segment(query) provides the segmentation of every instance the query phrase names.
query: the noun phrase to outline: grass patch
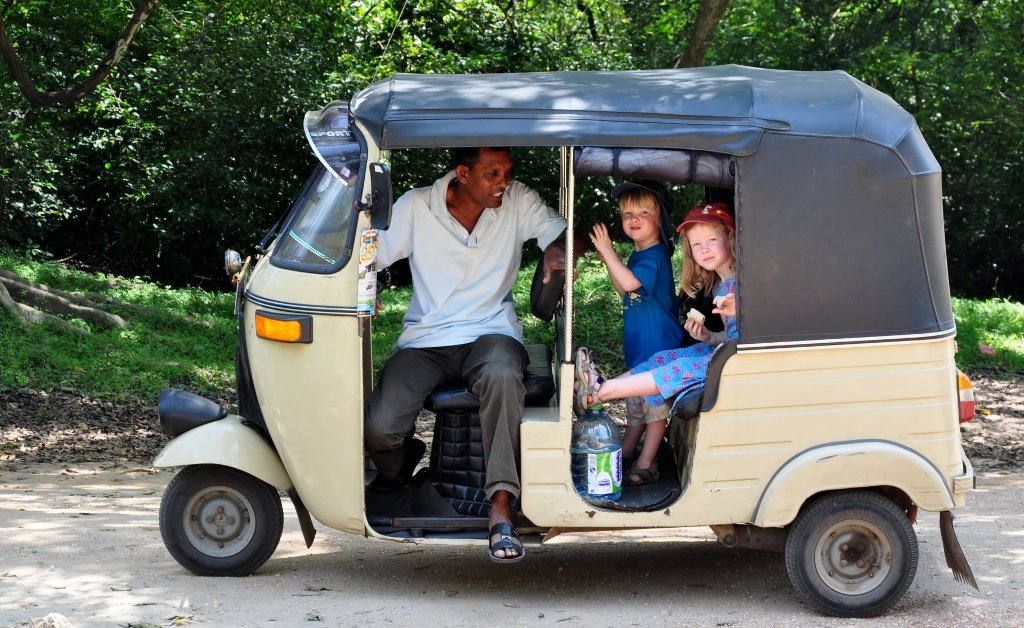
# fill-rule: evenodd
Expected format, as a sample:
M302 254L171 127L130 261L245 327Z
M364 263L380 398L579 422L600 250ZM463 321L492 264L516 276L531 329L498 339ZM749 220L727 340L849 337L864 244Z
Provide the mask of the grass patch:
M205 394L221 393L234 386L234 350L236 342L236 325L233 313L234 293L217 293L196 289L169 289L145 280L84 272L63 264L35 262L10 253L0 252L0 266L34 281L63 291L100 294L120 300L121 304L108 308L129 322L129 329L106 329L75 318L69 322L82 329L82 333L68 333L43 324L24 327L11 317L0 313L0 386L43 390L70 389L101 398L155 400L160 390L169 387L189 388Z
M101 398L154 401L162 388L184 388L214 396L234 389L234 353L237 340L232 291L212 292L195 289L168 289L141 278L128 278L85 272L63 264L36 262L16 254L0 251L0 266L33 280L65 291L98 293L118 299L124 304L112 309L131 323L128 330L107 330L80 320L71 322L82 328L83 333L73 334L42 325L23 327L7 314L0 313L0 388L66 389ZM1024 374L1024 305L1006 300L952 299L958 331L957 363L966 373L982 369L1008 378ZM575 288L576 319L574 325L575 342L590 347L606 374L623 372L621 301L613 289L602 264L591 254L580 260ZM374 364L378 370L390 354L399 335L411 292L409 287L386 289L381 295L383 309L374 322ZM529 293L534 267L521 269L513 292L528 343L554 344L554 324L540 321L529 313ZM979 352L979 341L995 349L995 356L988 357ZM620 248L621 255L628 255L628 247Z
M959 367L967 373L979 369L993 370L1006 376L1024 374L1024 304L1004 299L977 300L954 298L952 302L957 326L957 341L958 349L956 360ZM983 343L996 351L995 356L984 356L979 349L979 343Z

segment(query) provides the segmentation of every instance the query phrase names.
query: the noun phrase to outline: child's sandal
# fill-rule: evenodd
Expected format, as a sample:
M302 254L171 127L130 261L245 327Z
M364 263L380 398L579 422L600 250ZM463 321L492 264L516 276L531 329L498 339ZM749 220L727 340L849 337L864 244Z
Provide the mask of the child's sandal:
M657 467L657 463L653 462L650 468L645 469L639 467L635 462L631 467L627 477L631 486L638 486L655 483L660 480L660 474Z
M590 359L590 351L585 347L578 347L575 362L574 405L574 411L577 415L581 415L591 406L599 402L597 395L600 385L605 379Z

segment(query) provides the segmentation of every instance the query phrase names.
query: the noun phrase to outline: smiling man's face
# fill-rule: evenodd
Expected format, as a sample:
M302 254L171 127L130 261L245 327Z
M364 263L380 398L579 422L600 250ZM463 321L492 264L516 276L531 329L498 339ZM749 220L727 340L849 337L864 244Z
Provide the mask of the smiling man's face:
M509 151L486 148L480 148L478 163L471 167L459 166L455 169L460 183L465 193L472 199L474 203L484 207L496 208L501 205L504 193L512 180L512 174L513 162Z

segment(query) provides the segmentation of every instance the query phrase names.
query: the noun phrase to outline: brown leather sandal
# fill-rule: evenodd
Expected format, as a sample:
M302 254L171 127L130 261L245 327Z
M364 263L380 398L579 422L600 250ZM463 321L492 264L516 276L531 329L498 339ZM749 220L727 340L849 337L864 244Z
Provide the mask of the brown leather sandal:
M657 463L653 462L650 468L640 468L635 462L630 469L627 477L630 485L634 486L638 486L656 483L660 480L660 474L657 467Z

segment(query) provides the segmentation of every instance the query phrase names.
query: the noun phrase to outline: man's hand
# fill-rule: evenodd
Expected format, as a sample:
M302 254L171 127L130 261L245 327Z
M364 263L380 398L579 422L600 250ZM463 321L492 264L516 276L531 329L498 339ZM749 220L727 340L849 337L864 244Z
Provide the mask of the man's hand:
M553 242L545 249L543 262L544 266L544 274L541 282L545 284L549 283L553 272L559 270L565 270L565 249L564 234ZM576 260L585 252L586 246L586 240L578 233L574 235L573 262L573 281L575 281L577 274L575 268Z

